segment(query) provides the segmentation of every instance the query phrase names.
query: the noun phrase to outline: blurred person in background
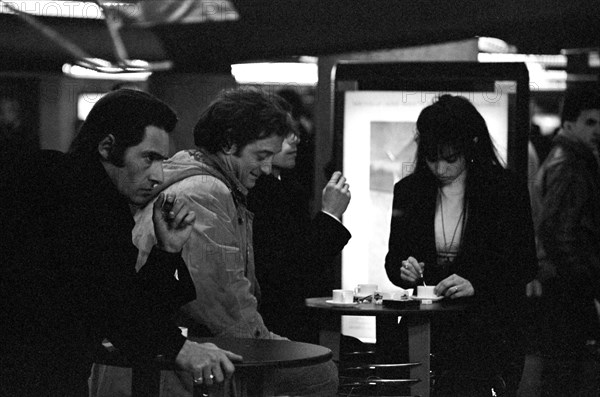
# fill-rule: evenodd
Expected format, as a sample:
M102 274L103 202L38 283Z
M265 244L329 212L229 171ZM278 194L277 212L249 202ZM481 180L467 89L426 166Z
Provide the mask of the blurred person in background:
M0 97L0 152L2 155L2 163L9 161L12 159L39 149L39 144L34 132L29 129L23 119L23 114L20 102L14 97L8 95L4 95Z
M567 91L563 105L561 128L553 141L554 146L536 174L533 186L532 204L537 241L538 275L527 287L527 295L538 302L538 311L532 319L530 340L531 344L520 388L520 396L597 395L600 385L597 346L600 336L600 325L594 301L600 298L600 160L598 154L600 147L600 95L597 87L572 89Z
M305 102L304 96L295 89L291 88L285 88L277 91L277 95L281 97L289 104L292 117L297 133L299 139L296 145L296 152L295 167L280 168L280 172L283 177L295 180L299 188L296 191L298 203L304 206L306 212L310 212L312 207L311 204L313 200L315 168L315 129L312 115L308 107Z

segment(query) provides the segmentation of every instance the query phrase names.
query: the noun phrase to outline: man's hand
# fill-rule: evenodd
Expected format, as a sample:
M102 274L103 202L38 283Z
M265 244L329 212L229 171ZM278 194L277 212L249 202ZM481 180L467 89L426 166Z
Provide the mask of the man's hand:
M175 195L160 193L153 206L153 220L155 233L158 247L167 252L176 253L182 250L183 246L187 241L190 235L195 219L195 213L189 210L186 204L181 200L176 199Z
M348 183L346 183L346 179L339 170L333 173L331 178L323 190L322 195L322 211L327 212L340 220L343 214L347 208L350 201L351 196Z
M210 385L222 382L226 378L230 378L234 371L234 364L230 361L242 361L242 357L229 351L223 350L211 343L205 343L201 344L187 340L178 354L176 358L176 363L181 369L192 373L195 383L199 384L203 383Z

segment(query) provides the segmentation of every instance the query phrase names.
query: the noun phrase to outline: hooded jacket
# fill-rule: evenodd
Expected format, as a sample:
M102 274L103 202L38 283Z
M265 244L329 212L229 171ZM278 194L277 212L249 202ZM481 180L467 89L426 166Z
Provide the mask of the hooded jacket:
M177 198L186 200L196 217L192 235L182 250L182 256L188 268L196 288L197 299L183 307L184 316L183 323L199 334L207 333L216 336L256 338L271 338L272 334L268 331L257 309L260 291L255 272L252 238L252 213L247 210L246 203L247 190L233 173L217 156L198 150L180 151L164 163L164 182L159 188L167 194L175 194ZM152 207L151 202L135 214L136 225L133 231L133 242L140 250L137 264L138 270L144 265L150 249L156 243L152 223Z

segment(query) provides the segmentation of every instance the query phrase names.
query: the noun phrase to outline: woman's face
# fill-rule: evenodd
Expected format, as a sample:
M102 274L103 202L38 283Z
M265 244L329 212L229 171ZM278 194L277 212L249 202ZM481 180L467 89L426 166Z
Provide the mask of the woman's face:
M436 156L426 156L426 162L430 170L443 186L451 183L466 172L466 161L463 153L460 152L453 148L445 147L446 148L441 148Z

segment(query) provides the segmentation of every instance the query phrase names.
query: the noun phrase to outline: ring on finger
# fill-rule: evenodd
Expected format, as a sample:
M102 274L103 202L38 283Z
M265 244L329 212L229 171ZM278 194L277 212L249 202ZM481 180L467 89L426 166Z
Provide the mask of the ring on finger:
M197 376L199 377L194 377L193 381L195 384L199 384L203 382L203 377L201 376Z
M211 381L214 380L215 376L212 374L210 374L209 377Z

